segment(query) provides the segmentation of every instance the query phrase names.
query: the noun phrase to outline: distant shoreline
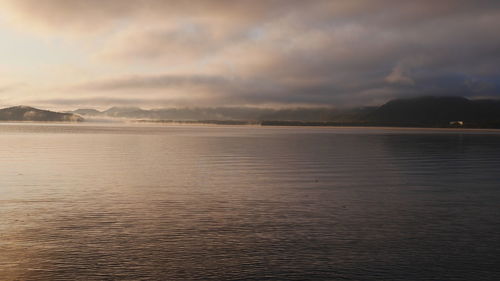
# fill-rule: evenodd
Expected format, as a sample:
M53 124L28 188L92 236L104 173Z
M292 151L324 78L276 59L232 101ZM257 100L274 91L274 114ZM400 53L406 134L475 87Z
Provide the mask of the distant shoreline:
M473 124L472 125L456 126L451 125L447 126L427 126L423 124L393 123L378 123L380 124L360 122L359 123L343 122L314 122L292 121L255 121L233 120L196 120L198 121L190 120L150 120L142 119L131 121L134 123L168 124L189 125L194 125L198 124L203 125L246 125L268 127L324 127L347 128L387 128L430 129L470 130L499 130L500 127L494 126L490 127Z
M257 122L219 122L209 123L201 121L174 121L170 122L162 120L153 120L149 121L143 120L139 122L135 120L120 122L93 122L88 120L81 122L42 121L0 121L0 125L70 125L75 126L104 125L102 126L111 125L131 125L129 124L139 125L143 124L156 125L187 126L211 126L238 127L242 126L249 127L276 128L315 128L350 129L380 129L389 130L412 131L424 130L429 131L472 132L500 132L500 128L489 128L451 127L425 127L397 126L357 125L353 126L347 125L340 125L336 126L328 125L323 126L317 125L263 125Z

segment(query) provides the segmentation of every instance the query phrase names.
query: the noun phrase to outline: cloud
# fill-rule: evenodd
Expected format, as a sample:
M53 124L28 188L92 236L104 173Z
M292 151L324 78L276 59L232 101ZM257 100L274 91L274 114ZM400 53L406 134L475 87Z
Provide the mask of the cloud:
M157 107L170 106L173 104L178 105L182 104L171 103L173 101L166 98L158 99L130 98L111 97L93 96L95 97L79 98L63 98L41 99L33 99L29 100L29 102L46 106L53 107L72 108L85 107L100 107L123 106L142 106Z
M384 80L390 83L400 84L407 85L414 85L414 80L408 76L408 74L403 70L401 66L396 66L393 70Z
M0 93L6 92L10 90L12 88L9 86L0 86Z
M105 28L124 21L131 21L145 23L155 23L182 19L187 20L208 20L224 24L237 25L278 16L297 6L307 7L307 4L297 0L279 1L256 3L255 1L237 0L172 1L158 0L147 0L143 1L127 0L109 0L105 1L97 0L45 0L42 6L38 0L5 0L3 6L11 11L15 19L44 28L60 32L87 32Z
M175 63L183 63L201 59L205 56L216 50L217 46L213 46L216 39L209 31L198 25L183 25L175 28L171 27L140 29L130 29L119 34L107 43L97 55L98 58L116 62L125 61L146 61L157 60L168 61L170 64ZM204 41L204 45L199 43Z
M34 0L5 0L0 7L8 12L12 24L54 36L71 36L83 41L92 40L96 42L88 57L98 74L87 82L70 88L72 99L61 96L60 100L85 101L90 95L93 102L123 102L132 101L144 104L159 100L171 103L251 104L344 105L373 104L392 98L419 95L432 95L500 96L500 38L497 34L500 23L500 3L496 1L455 1L451 0L429 1L354 0L350 1L319 0L307 1L282 0L272 1L226 0L184 1L149 0L142 1L128 0L47 0L42 4Z
M19 83L0 84L0 93L5 93L14 92L27 86L29 86L25 83L21 83L17 82Z
M137 90L152 89L172 88L196 86L216 86L216 85L228 83L228 81L221 77L196 75L192 76L170 75L162 75L160 76L135 76L122 78L97 81L93 81L79 86L77 87L84 90L101 91Z

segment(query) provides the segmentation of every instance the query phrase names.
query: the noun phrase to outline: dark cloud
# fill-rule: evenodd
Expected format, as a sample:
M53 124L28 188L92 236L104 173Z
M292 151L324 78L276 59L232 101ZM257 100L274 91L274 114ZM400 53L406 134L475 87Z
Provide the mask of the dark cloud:
M162 75L158 76L134 76L122 78L97 81L90 82L77 87L83 90L102 91L138 90L171 88L197 86L215 86L228 83L228 81L222 77L197 75L190 76L170 75Z
M83 107L87 106L94 107L105 106L103 107L117 106L153 106L167 106L172 104L172 101L167 99L152 99L130 98L101 97L97 96L98 97L80 98L66 98L44 99L35 99L28 101L34 104L39 104L48 106L69 107Z

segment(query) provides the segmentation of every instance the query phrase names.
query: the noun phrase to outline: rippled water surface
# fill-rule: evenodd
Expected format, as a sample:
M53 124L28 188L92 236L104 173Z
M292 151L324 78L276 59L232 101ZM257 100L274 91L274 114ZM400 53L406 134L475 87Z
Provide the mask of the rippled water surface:
M349 128L280 128L276 127L75 125L0 124L0 280L500 280L500 134L493 132Z

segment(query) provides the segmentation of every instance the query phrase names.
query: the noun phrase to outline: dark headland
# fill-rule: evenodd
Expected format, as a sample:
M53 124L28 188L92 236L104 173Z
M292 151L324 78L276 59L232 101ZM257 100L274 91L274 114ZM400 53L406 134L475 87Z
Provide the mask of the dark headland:
M0 121L26 121L49 122L80 122L85 120L81 116L71 113L62 113L39 109L31 107L25 106L16 106L14 107L0 109Z
M413 98L392 100L380 106L364 107L341 109L327 107L279 109L240 107L203 107L181 108L168 108L147 110L136 107L113 107L105 111L98 111L94 109L81 109L71 112L83 116L104 118L108 117L129 119L141 122L174 123L199 123L229 125L254 124L268 126L379 126L447 128L451 127L470 128L500 128L500 100L472 100L462 97L438 97L429 96Z
M392 100L381 106L347 111L334 117L329 120L325 120L313 122L291 121L264 121L262 125L288 125L321 126L378 126L401 127L460 128L500 128L500 100L472 100L462 97L417 97L419 98L401 99Z

